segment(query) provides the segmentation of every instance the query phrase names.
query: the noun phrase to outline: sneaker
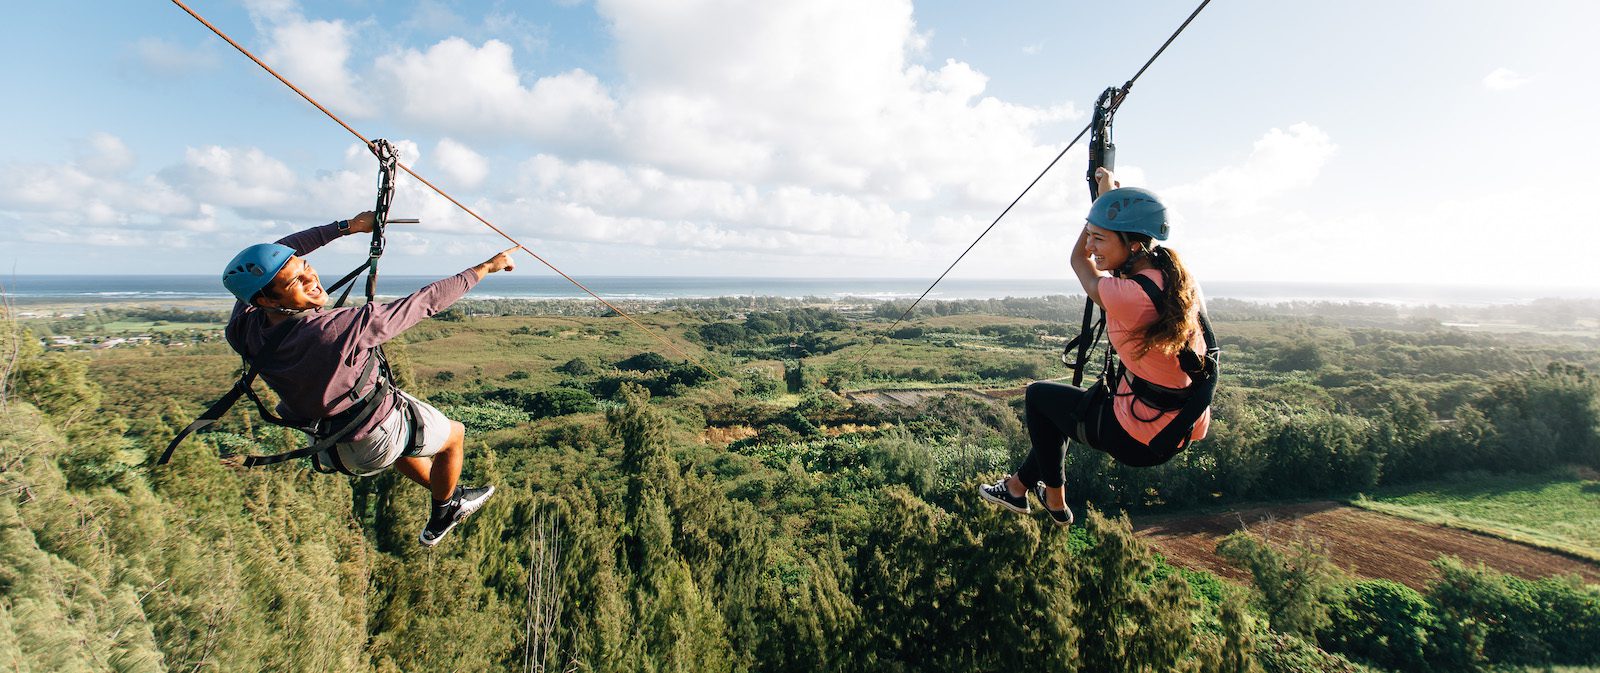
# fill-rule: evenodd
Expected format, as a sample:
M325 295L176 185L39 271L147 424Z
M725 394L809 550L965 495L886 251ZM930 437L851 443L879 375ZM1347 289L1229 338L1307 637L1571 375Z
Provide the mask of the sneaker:
M1032 491L1041 504L1041 507L1057 525L1068 526L1074 522L1074 517L1069 507L1061 510L1057 510L1050 508L1047 504L1045 486L1043 482L1037 483Z
M1007 478L1003 477L993 484L983 485L978 488L981 497L986 501L999 505L1019 514L1030 514L1030 509L1026 495L1020 496L1012 496L1006 485Z
M419 540L422 545L430 547L435 545L444 538L446 534L458 524L480 508L495 491L494 485L480 488L470 488L458 487L453 496L444 506L436 508L419 536Z

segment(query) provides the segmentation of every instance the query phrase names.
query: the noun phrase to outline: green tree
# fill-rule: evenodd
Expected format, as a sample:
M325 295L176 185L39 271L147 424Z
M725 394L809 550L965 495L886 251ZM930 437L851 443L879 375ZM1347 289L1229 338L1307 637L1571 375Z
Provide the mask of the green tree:
M948 513L917 498L899 486L886 489L883 502L858 553L855 592L863 617L856 648L862 670L1015 670L1033 668L1056 671L1077 670L1073 655L1079 633L1074 626L1073 581L1066 534L1056 530L1041 531L1036 523L961 498L955 501L958 511Z
M802 359L784 361L785 368L784 379L788 392L793 393L804 392L813 382Z
M1385 668L1406 671L1426 671L1429 636L1439 628L1432 608L1420 593L1401 584L1387 580L1366 580L1347 585L1333 605L1329 626L1319 639L1323 647Z
M665 495L677 487L678 467L665 450L666 421L648 405L649 393L636 384L625 384L619 391L622 404L607 411L607 421L623 445L621 469L628 481L624 504L626 534L622 541L623 555L633 580L629 592L634 619L627 658L637 670L728 670L730 649L726 636L726 624L673 545L674 522Z
M1541 372L1502 379L1475 403L1485 414L1496 430L1493 453L1484 467L1496 470L1533 470L1568 461L1600 466L1600 381L1579 366L1553 361Z
M1274 630L1294 634L1313 637L1330 623L1329 610L1337 596L1336 571L1319 545L1305 539L1292 540L1287 546L1287 552L1277 550L1259 537L1242 529L1226 537L1217 545L1216 554L1237 567L1250 571L1260 604Z
M1216 661L1220 656L1195 637L1190 613L1198 607L1185 580L1176 572L1162 580L1150 582L1155 563L1149 550L1134 535L1126 515L1110 520L1092 508L1088 510L1083 529L1089 544L1072 559L1077 589L1073 600L1080 612L1075 621L1081 630L1077 661L1084 671L1120 672L1197 670L1202 660Z
M780 386L778 381L765 370L758 368L749 368L744 371L739 378L740 388L737 393L741 396L762 399L770 399L778 394Z

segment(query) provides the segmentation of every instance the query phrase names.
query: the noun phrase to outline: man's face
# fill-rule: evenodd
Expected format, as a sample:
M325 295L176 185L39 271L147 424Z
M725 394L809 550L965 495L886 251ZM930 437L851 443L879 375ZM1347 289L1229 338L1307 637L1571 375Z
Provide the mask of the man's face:
M319 277L313 268L301 256L293 256L274 277L259 302L262 306L300 310L318 309L326 304L327 298Z

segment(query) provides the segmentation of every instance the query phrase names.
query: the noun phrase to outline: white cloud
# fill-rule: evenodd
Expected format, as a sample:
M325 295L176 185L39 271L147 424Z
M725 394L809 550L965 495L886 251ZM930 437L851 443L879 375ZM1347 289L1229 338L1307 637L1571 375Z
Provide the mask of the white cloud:
M401 142L402 161L441 176L440 185L526 243L605 255L618 247L668 273L683 263L711 273L761 260L757 273L917 275L942 269L1061 148L1039 131L1080 115L1071 104L1026 107L987 96L988 77L966 62L927 60L928 38L915 24L909 1L758 3L711 0L701 4L600 0L596 7L612 29L623 80L606 82L585 70L533 73L518 65L517 40L448 38L419 48L399 47L366 61L355 35L360 24L308 19L293 0L249 1L272 64L338 112L392 110L398 127L431 132L430 162L423 165L415 143ZM353 144L327 168L285 161L260 148L198 145L154 175L128 177L135 159L119 141L96 137L76 164L1 174L0 207L35 213L50 221L162 223L163 237L231 245L371 209L374 161L364 147ZM1038 244L1079 223L1087 200L1080 180L1054 177L1039 186L966 264L1005 275L1056 259L1062 252ZM391 233L397 254L499 249L481 225L403 175L393 215L424 220ZM90 168L121 171L113 182L133 200L159 194L168 201L127 209L109 192ZM513 155L520 143L542 153L520 162ZM504 179L490 180L496 169L511 169ZM506 192L483 192L488 183Z
M194 201L154 176L128 178L122 177L134 164L133 155L120 138L107 133L97 133L76 142L79 157L72 162L60 164L0 164L0 208L17 217L25 213L29 225L22 228L24 237L31 231L39 235L54 231L71 236L86 226L121 226L155 228L166 226L165 219L195 213Z
M459 38L449 38L421 51L409 49L379 57L375 68L397 100L396 109L407 119L468 136L491 137L504 133L560 145L611 144L616 133L611 124L615 103L599 80L582 69L538 79L526 87L513 62L511 46L491 39L478 48Z
M296 3L279 0L264 1L258 0L249 4L253 18L267 41L261 57L265 62L331 110L338 114L362 117L371 114L372 107L359 79L348 66L352 51L351 44L355 30L343 21L308 20L301 13Z
M219 57L212 48L202 45L193 47L175 43L154 37L144 37L134 42L129 48L134 60L148 72L165 77L180 77L216 68L220 63Z
M982 97L988 79L969 65L952 60L933 70L909 60L926 48L926 37L917 31L909 2L862 3L840 0L794 3L659 3L642 0L604 0L597 7L612 24L622 68L631 75L627 94L619 99L631 158L669 171L765 183L784 182L896 198L926 199L946 190L961 190L988 200L1001 198L990 182L1011 177L1010 167L1038 147L1033 134L1044 124L1078 116L1071 107L1033 108Z
M1201 279L1239 280L1257 277L1316 279L1318 265L1364 243L1355 239L1344 241L1345 232L1312 219L1295 200L1282 198L1306 192L1337 153L1339 147L1318 127L1301 121L1284 129L1272 128L1254 142L1250 154L1238 165L1219 167L1195 182L1171 187L1154 187L1172 209L1174 248L1186 253L1186 259ZM1323 277L1348 278L1347 271ZM1348 263L1349 256L1336 263ZM1319 240L1322 235L1335 240Z
M1528 78L1510 69L1502 67L1493 71L1483 78L1482 82L1484 87L1491 91L1508 91L1518 89L1529 81Z
M688 249L786 252L795 256L844 254L859 257L866 248L877 254L883 246L905 243L909 216L882 203L795 187L761 190L749 184L673 176L652 168L622 168L592 160L570 164L548 155L541 155L524 163L516 199L491 206L496 213L516 213L516 220L535 223L532 233L546 239L622 243Z
M1204 209L1214 216L1229 217L1259 212L1277 195L1310 186L1322 169L1337 153L1338 147L1325 132L1307 122L1300 122L1285 129L1273 128L1255 142L1251 153L1241 165L1220 168L1194 183L1165 189L1161 193L1180 209L1188 207Z
M111 176L123 173L134 167L136 156L119 137L105 132L96 132L78 144L76 167L87 173L99 176Z
M217 146L186 149L183 164L165 170L162 175L168 182L179 186L199 200L259 214L269 218L272 212L291 202L297 179L293 171L285 164L268 156L258 148L231 149Z
M1079 116L1070 105L1041 108L1014 105L982 96L988 79L965 63L950 61L933 70L908 61L927 47L926 37L916 31L909 2L708 3L692 4L612 0L596 7L610 23L627 83L615 90L582 69L536 77L518 68L511 46L494 39L476 45L458 37L380 57L375 67L405 118L457 138L528 139L564 155L650 165L673 174L765 184L794 184L895 198L926 199L950 190L991 202L1013 189L1011 166L1040 149L1033 135L1043 125Z

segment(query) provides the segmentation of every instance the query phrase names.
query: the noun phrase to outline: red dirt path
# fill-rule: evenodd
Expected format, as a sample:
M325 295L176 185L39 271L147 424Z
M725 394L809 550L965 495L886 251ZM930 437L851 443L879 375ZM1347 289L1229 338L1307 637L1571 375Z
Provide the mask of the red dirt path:
M1466 531L1426 524L1328 501L1282 506L1243 509L1215 515L1149 519L1136 522L1136 534L1162 552L1171 562L1193 569L1204 569L1233 580L1247 581L1250 575L1226 563L1213 553L1219 539L1244 526L1276 545L1289 542L1300 528L1310 538L1322 540L1333 563L1361 578L1381 578L1394 580L1421 590L1437 577L1430 563L1440 555L1454 555L1469 563L1481 562L1498 571L1530 579L1553 575L1578 574L1589 583L1600 583L1600 566L1559 554Z

